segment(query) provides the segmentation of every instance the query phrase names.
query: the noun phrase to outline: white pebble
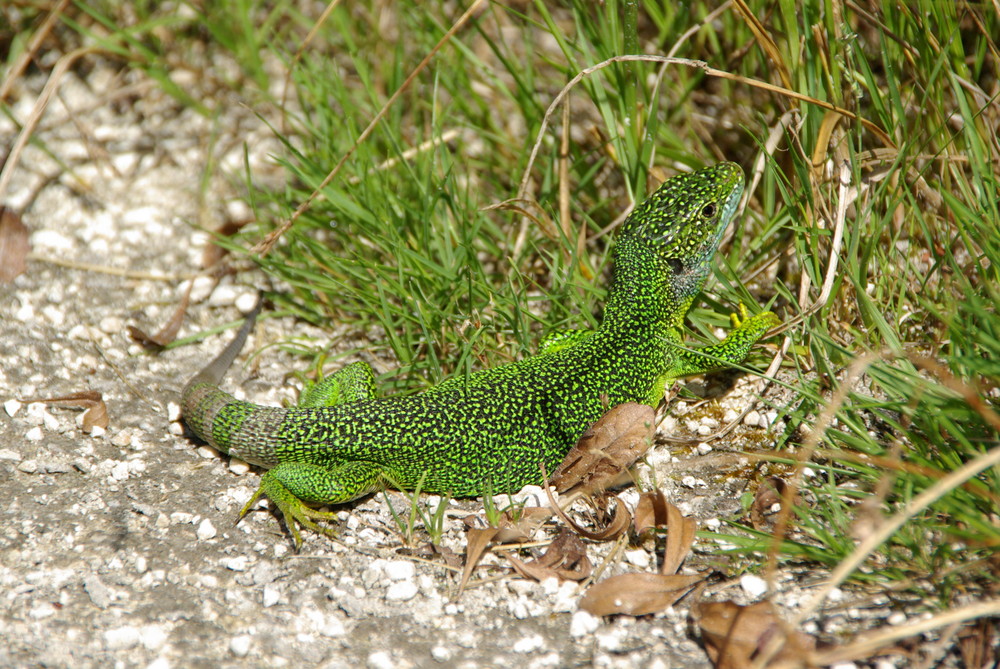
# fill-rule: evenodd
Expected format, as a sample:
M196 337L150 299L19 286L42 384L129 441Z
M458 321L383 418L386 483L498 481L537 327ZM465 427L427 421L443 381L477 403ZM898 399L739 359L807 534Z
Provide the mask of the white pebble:
M105 428L98 425L94 425L91 429L90 436L93 438L102 438L106 432Z
M894 626L901 625L907 622L907 618L906 614L900 611L896 611L889 615L887 619L887 623Z
M25 433L24 437L26 441L33 442L37 442L42 440L44 436L42 428L37 426L30 429Z
M242 572L246 570L248 565L248 558L244 555L230 558L224 558L219 561L224 567L233 571Z
M650 556L645 550L639 549L625 551L624 556L627 562L641 569L644 569L650 565Z
M181 408L178 402L168 402L167 408L168 416L168 421L173 422L179 421L181 418Z
M412 581L400 581L394 583L387 588L385 598L389 601L408 601L414 598L418 592L418 586Z
M239 635L232 638L230 642L230 652L235 656L241 658L246 657L249 653L251 646L252 640L249 635Z
M755 410L750 410L744 417L743 421L745 425L750 426L760 426L760 422L761 418L759 413Z
M264 608L270 607L278 603L280 599L280 592L275 588L269 585L263 588L262 599L262 604Z
M390 580L394 581L411 580L414 576L415 570L412 562L403 560L395 560L387 563L384 567L384 573Z
M196 534L199 540L205 541L214 538L218 532L209 519L205 518L199 525L196 531Z
M518 640L513 646L512 650L517 653L529 653L538 650L544 646L544 640L539 634L535 634Z
M9 400L4 403L4 408L9 417L13 417L20 409L22 405L19 401L15 400Z
M703 456L709 454L713 450L712 446L707 443L702 442L697 445L696 449L699 454Z
M594 633L600 626L600 618L594 616L588 612L583 610L577 610L571 618L570 635L575 638Z
M369 654L366 665L369 669L395 669L396 663L392 658L391 654L385 651L377 651Z
M110 649L115 650L123 650L135 647L141 642L141 636L139 630L133 626L128 626L115 629L111 629L104 632L104 638L106 646Z
M246 315L250 313L256 305L257 299L257 295L254 293L243 293L236 298L235 302L235 306L241 314Z
M765 594L768 589L768 585L765 579L753 574L744 574L740 579L740 583L741 587L747 595L753 598L757 598Z

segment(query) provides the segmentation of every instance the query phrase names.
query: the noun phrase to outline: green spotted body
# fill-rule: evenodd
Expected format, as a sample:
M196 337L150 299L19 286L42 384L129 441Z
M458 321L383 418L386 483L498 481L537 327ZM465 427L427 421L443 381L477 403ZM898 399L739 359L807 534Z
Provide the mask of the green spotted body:
M551 473L586 429L609 408L628 401L657 405L671 379L741 362L752 345L779 321L769 311L744 320L720 344L695 351L683 348L679 327L708 273L722 234L736 210L743 186L743 173L735 164L725 163L671 179L632 213L621 228L615 248L615 271L601 325L597 330L568 332L544 342L537 356L448 381L417 395L376 398L370 368L358 362L335 374L293 408L271 408L238 401L217 387L253 325L254 313L220 357L186 386L183 397L184 419L197 435L224 451L267 468L257 497L264 493L279 507L298 544L295 521L318 530L312 519L330 516L306 505L343 503L386 485L462 496L507 491L542 482L542 468Z

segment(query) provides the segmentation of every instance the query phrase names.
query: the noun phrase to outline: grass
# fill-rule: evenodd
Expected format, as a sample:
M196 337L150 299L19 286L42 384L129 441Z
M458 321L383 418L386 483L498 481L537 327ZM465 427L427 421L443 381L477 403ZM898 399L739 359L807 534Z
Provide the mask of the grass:
M739 2L702 25L711 7L647 3L632 16L629 3L576 1L558 9L540 1L511 8L491 3L434 54L364 142L354 142L457 17L436 3L354 3L336 8L321 25L283 3L187 3L185 20L141 2L130 18L113 5L67 9L65 23L129 67L143 70L183 103L213 115L217 102L190 99L169 78L178 50L205 41L243 68L223 84L272 111L280 106L266 61L290 65L292 101L279 111L286 185L280 191L257 185L253 172L242 175L258 221L230 243L245 252L318 190L320 194L266 257L248 255L283 287L273 296L285 310L313 323L342 322L379 332L371 346L397 358L400 369L379 381L384 392L411 392L448 377L529 354L541 333L596 323L609 267L610 225L665 174L728 158L742 164L757 182L742 220L719 255L719 274L689 318L695 341L725 323L725 312L742 298L770 304L792 324L784 378L792 397L774 405L787 427L765 454L794 468L807 462L823 475L803 481L803 502L789 518L784 542L751 531L732 536L744 554L836 569L896 513L908 519L849 574L857 583L908 588L945 608L990 591L1000 545L1000 466L985 467L918 508L913 501L962 466L997 453L1000 364L1000 169L998 78L1000 19L989 5L921 0L878 13L852 5L778 2L742 15ZM732 77L707 77L696 68L620 62L583 78L539 139L545 109L572 76L604 59L639 50L704 60ZM789 95L759 88L762 81L847 110L879 130ZM822 291L838 224L844 238L828 295ZM523 197L514 200L536 138L542 143ZM12 24L22 36L36 25L29 5ZM6 42L8 64L27 39ZM324 183L332 167L353 150L340 174ZM295 59L309 29L317 34ZM166 28L180 40L160 40ZM849 185L838 184L843 165Z

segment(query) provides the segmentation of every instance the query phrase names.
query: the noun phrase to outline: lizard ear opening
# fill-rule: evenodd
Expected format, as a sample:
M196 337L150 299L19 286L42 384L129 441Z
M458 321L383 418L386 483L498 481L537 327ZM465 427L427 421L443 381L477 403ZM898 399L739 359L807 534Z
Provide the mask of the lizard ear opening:
M670 267L671 271L675 274L679 274L683 273L684 269L684 264L680 259L676 258L670 258L666 261Z

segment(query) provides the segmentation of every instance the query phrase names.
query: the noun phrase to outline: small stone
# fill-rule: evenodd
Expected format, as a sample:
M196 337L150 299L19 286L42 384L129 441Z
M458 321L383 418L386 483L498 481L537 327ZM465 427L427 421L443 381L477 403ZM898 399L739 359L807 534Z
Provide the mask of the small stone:
M233 571L242 572L246 571L248 564L248 558L244 555L230 558L224 558L219 561L226 568Z
M41 620L49 617L57 613L55 608L50 602L40 602L35 605L28 613L29 618L33 620Z
M217 533L216 529L209 519L205 518L199 525L196 532L198 539L204 541L209 540L215 537Z
M262 605L266 608L270 607L278 603L280 599L280 591L276 588L269 585L263 588L262 595Z
M43 429L39 426L35 426L27 431L24 436L25 440L32 442L36 442L41 441L44 437Z
M252 640L249 635L239 635L232 638L230 642L230 652L235 656L241 658L246 657L249 653L251 646Z
M712 446L707 443L702 442L697 445L696 449L699 454L703 456L709 454L713 450Z
M627 562L641 569L644 569L648 567L650 563L650 557L647 551L641 549L625 550L624 557Z
M530 653L541 649L544 645L544 638L537 634L533 634L533 635L523 638L514 643L512 650L517 653Z
M175 402L169 402L167 406L168 422L175 422L181 420L181 408L179 404Z
M886 621L889 625L893 625L896 626L901 625L907 622L907 618L906 614L900 611L896 611L889 615Z
M394 560L387 563L384 567L384 573L390 580L395 581L411 580L414 576L415 572L414 564L412 562L403 560Z
M394 583L387 588L385 596L387 601L408 601L414 598L418 592L418 586L412 581L401 581Z
M8 449L0 449L0 460L17 461L21 461L21 455L15 451Z
M124 324L121 318L114 316L107 316L101 320L98 326L101 331L110 335L120 333L124 328Z
M121 627L122 628L111 629L104 632L104 638L106 646L112 650L124 650L132 648L140 644L141 638L140 631L136 628L131 626Z
M390 653L383 651L377 651L369 654L366 665L369 669L396 669L397 664L393 659Z
M91 429L90 436L94 438L102 438L106 432L105 428L98 425L94 425Z
M20 471L25 473L32 474L37 473L39 469L38 462L33 459L29 459L18 463L17 468Z
M245 316L249 314L256 305L257 299L257 295L254 293L244 293L235 299L235 306L239 312Z
M577 638L594 633L600 626L600 618L594 616L588 612L583 610L577 610L573 615L571 619L570 630L570 636Z
M120 447L126 447L130 445L132 441L132 430L128 428L118 431L111 439L112 445Z
M250 472L250 467L248 463L236 457L231 457L228 467L231 473L241 476L245 475Z
M452 657L452 653L447 647L438 645L440 646L434 646L431 650L431 656L435 661L443 663L449 661Z
M768 591L768 585L765 579L753 574L744 574L740 579L740 583L741 587L748 596L755 599L760 597Z
M4 408L9 417L14 417L23 405L20 402L12 399L5 402L4 404Z
M760 426L760 414L755 410L750 410L744 417L743 421L745 425L755 427Z

